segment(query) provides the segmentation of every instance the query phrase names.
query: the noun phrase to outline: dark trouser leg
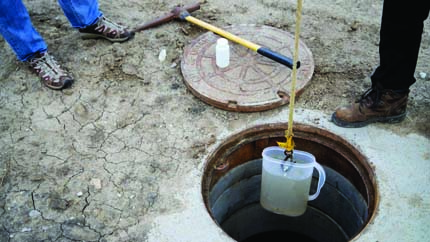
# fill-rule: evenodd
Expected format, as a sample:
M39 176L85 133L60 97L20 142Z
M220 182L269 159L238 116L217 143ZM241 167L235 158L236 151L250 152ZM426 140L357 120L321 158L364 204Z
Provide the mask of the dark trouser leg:
M420 46L424 23L424 20L428 17L430 9L430 0L411 0L407 1L393 0L384 0L381 28L380 31L380 42L379 46L380 64L371 77L372 85L380 84L384 89L403 90L408 90L411 85L416 81L414 75Z

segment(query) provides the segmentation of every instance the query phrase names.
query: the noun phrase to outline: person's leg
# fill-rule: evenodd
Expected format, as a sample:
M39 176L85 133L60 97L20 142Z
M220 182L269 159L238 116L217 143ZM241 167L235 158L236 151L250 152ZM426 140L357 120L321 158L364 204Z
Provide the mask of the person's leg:
M8 43L14 51L20 61L26 61L37 53L46 52L47 46L40 34L35 30L31 22L28 11L27 11L21 0L7 0L3 1L0 1L0 32L3 37Z
M376 122L384 122L391 123L403 121L406 116L406 110L409 91L409 87L416 81L414 76L420 45L423 28L423 23L429 14L430 8L430 1L412 0L407 2L394 0L384 0L383 13L380 35L380 46L379 50L380 58L380 65L371 76L372 86L359 100L350 105L337 108L332 117L332 121L337 125L343 127L362 127L368 124Z
M416 81L414 75L419 52L424 23L429 14L430 8L430 1L414 0L405 2L403 1L384 0L382 19L380 33L380 42L379 46L380 64L371 77L373 86L378 82L384 89L399 90L407 91L412 84Z
M27 11L21 0L7 0L3 1L0 1L0 33L13 49L20 61L24 61L28 63L33 71L37 74L45 85L52 89L61 89L70 86L73 81L73 78L57 64L55 60L47 52L47 46L40 34L35 30L31 22L28 11Z
M132 33L128 32L124 27L117 24L103 16L103 14L99 11L98 4L97 0L58 0L66 16L74 28L78 28L81 34L82 38L86 39L91 38L104 38L110 41L115 42L120 42L128 40L132 35Z
M103 14L100 12L97 0L58 0L59 3L65 15L68 19L71 24L73 28L84 28L91 25L95 24L98 20Z

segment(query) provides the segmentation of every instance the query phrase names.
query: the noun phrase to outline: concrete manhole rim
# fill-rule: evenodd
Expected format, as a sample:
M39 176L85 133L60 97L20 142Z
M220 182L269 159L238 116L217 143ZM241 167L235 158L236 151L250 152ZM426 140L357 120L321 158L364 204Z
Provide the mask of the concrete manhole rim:
M242 62L248 63L244 66L253 66L254 73L263 73L259 67L260 65L271 66L274 72L266 72L265 77L261 80L257 78L258 82L254 83L255 80L248 80L247 74L243 74L249 72L241 70L238 79L232 78L228 73L232 70L224 70L214 67L214 47L218 36L210 32L206 32L195 39L184 48L184 53L181 60L181 71L184 77L184 83L193 94L206 103L215 107L229 111L248 112L252 112L269 110L289 103L288 95L290 95L291 76L291 72L288 68L269 59L261 56L241 46L235 47L243 52L254 53L246 56L248 61L239 61L237 68L243 68ZM224 27L226 30L245 38L248 33L254 31L252 36L259 36L260 40L255 42L252 38L248 39L264 46L266 41L276 43L266 45L270 48L276 51L283 50L281 53L288 56L292 56L292 53L283 53L292 51L294 36L286 31L269 26L264 25L246 24L236 24ZM300 95L311 79L315 68L313 57L311 52L304 42L300 40L299 58L301 62L301 66L298 70L298 77L296 87L296 95ZM212 54L208 57L206 53ZM279 75L272 74L277 72ZM224 87L219 89L220 85ZM239 83L235 82L240 79ZM252 61L255 65L251 65ZM223 78L215 78L219 76ZM209 81L213 79L217 81Z
M360 175L361 181L365 187L366 193L364 197L367 202L369 215L363 226L356 236L350 238L350 241L355 241L364 233L375 218L379 204L379 193L375 175L372 166L364 155L345 139L327 130L305 124L295 123L294 132L296 138L316 143L330 149L334 150L344 157L354 168ZM221 164L225 170L221 172L217 171L216 166L224 162L232 154L243 146L253 142L283 137L285 130L289 125L286 123L271 123L253 126L229 136L210 153L205 160L204 169L201 184L201 190L203 201L207 211L215 222L217 223L213 217L208 201L209 193L219 179L230 170L239 165ZM219 176L216 178L217 172Z

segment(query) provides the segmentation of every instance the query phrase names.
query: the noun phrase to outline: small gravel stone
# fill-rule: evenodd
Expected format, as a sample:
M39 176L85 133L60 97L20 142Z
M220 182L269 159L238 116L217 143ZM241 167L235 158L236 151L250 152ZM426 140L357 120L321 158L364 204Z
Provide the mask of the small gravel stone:
M33 218L36 217L40 216L41 213L40 212L36 210L33 210L29 212L29 216Z
M94 178L92 180L91 178L90 184L94 186L95 189L100 190L102 188L102 184L100 179Z
M167 54L165 49L162 49L159 54L159 61L162 62L166 59Z
M23 228L22 228L21 232L30 232L33 230L31 228L25 227Z

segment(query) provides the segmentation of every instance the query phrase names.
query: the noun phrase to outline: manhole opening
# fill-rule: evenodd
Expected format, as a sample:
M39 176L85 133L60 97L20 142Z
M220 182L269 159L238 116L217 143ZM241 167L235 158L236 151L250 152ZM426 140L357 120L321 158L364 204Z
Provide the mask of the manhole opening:
M326 183L317 199L308 203L307 209L304 215L296 217L290 217L271 213L262 208L259 202L261 182L261 153L264 148L270 146L276 146L276 141L282 141L287 124L270 124L251 128L229 138L210 155L206 164L202 185L202 193L208 211L214 220L229 236L238 241L244 242L265 241L310 241L314 242L331 241L348 241L358 236L374 215L378 197L374 173L366 158L356 149L342 138L325 130L306 125L296 124L294 129L296 149L307 151L313 154L324 168L327 175ZM310 192L313 193L317 183L317 173L315 171Z

